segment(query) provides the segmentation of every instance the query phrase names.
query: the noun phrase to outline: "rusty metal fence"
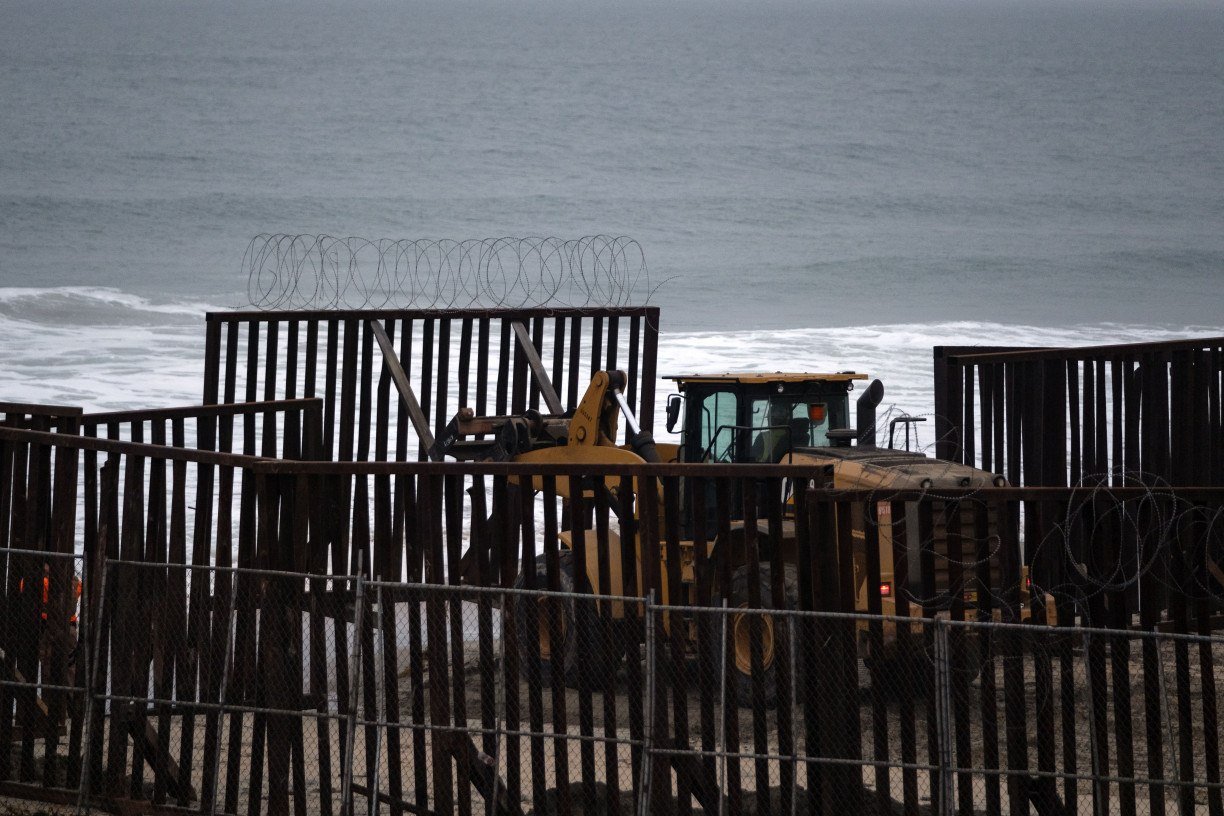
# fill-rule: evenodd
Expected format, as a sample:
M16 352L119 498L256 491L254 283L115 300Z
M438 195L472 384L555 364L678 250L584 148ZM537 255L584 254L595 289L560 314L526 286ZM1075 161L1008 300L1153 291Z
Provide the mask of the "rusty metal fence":
M438 464L286 461L41 431L0 428L1 727L7 730L0 794L126 809L257 814L457 812L590 812L589 802L618 813L780 813L882 808L885 787L901 812L1019 813L1023 805L1089 812L1220 812L1218 687L1224 490L1015 488L881 493L805 489L812 472L783 466ZM90 669L62 685L38 657L39 631L64 624L77 569L82 577L80 627ZM619 540L624 598L614 598L606 555ZM188 498L181 475L185 465L219 477ZM66 711L55 727L39 726L36 710L59 700ZM25 591L46 576L47 598Z
M655 416L656 364L660 314L658 307L618 307L610 308L424 309L345 311L258 311L209 313L206 317L203 402L207 405L316 398L323 402L319 446L325 460L427 460L430 446L459 408L469 405L479 416L519 414L530 408L548 410L558 402L573 408L596 371L622 369L626 374L625 396L645 430L652 430ZM204 435L201 447L212 448L216 437ZM244 451L256 453L250 436Z
M1078 485L1141 485L1218 486L1224 484L1224 337L1076 348L944 347L934 348L935 453L938 458L973 464L1005 476L1014 485L1041 486Z

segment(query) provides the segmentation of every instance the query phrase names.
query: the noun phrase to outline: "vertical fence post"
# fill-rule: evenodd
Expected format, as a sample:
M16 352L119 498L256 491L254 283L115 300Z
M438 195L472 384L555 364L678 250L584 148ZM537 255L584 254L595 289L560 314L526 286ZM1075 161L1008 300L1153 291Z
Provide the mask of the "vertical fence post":
M646 634L646 671L647 689L645 703L643 739L644 743L641 755L641 786L638 792L637 812L639 816L650 816L651 778L653 745L654 705L656 676L655 643L655 591L651 589L648 596L645 613Z
M1182 756L1173 749L1177 744L1173 727L1173 720L1175 715L1171 709L1168 686L1165 674L1164 639L1158 631L1155 636L1158 659L1158 675L1161 697L1161 716L1165 724L1169 748L1168 755L1168 762L1173 764L1175 773L1169 777L1180 779L1193 777L1184 777L1179 773ZM1165 766L1164 773L1168 774L1169 767Z
M109 567L103 551L99 570L101 583L96 614L89 614L85 616L88 627L86 632L89 661L86 674L85 698L83 708L82 766L81 779L78 788L77 814L82 814L86 812L91 789L91 780L93 773L93 758L91 754L91 748L93 736L92 722L98 669L103 617L105 613L107 580ZM88 603L88 593L83 593L82 607Z
M374 708L375 714L380 714L379 704L383 703L379 720L385 720L384 671L385 664L384 615L384 603L383 588L380 584L376 588L377 618L376 627L378 631L378 637L375 643L375 680L376 696ZM381 760L382 729L376 725L374 744L374 769L371 781L371 789L368 794L369 804L369 816L378 816L378 808Z
M355 583L354 639L350 657L349 672L350 694L348 715L346 719L346 754L343 771L341 812L346 816L353 816L352 789L355 759L355 735L359 685L357 675L360 658L361 641L360 633L363 620L364 594L364 586L362 575L353 576ZM336 625L344 625L343 618L339 618Z
M495 673L494 684L494 704L495 708L494 723L495 727L494 738L493 772L492 776L491 791L486 809L496 813L500 810L498 806L501 754L501 741L504 734L504 675L505 641L506 612L509 604L509 598L502 591L499 605L501 618L499 628L500 635L499 642L501 654L496 661L498 669Z
M227 692L233 647L233 633L236 629L237 605L235 599L231 593L230 606L230 613L225 636L225 647L222 670L217 700L220 707L217 717L218 738L220 736L224 718L224 708ZM209 804L210 816L216 816L217 812L218 786L221 751L219 744L215 752L212 773L214 782L210 789L211 793L211 800Z
M790 698L793 706L797 698L797 634L796 617L793 613L785 617L788 644L789 648L789 671ZM797 816L798 786L799 755L797 741L792 744L791 804L790 809L790 816Z
M720 720L719 741L719 809L718 816L726 816L728 775L727 718L726 714L727 694L727 667L724 665L728 654L728 600L724 595L722 603L720 649L718 664L720 668L719 715Z
M952 800L952 734L950 688L950 654L948 638L948 625L946 621L937 618L932 621L934 628L936 683L936 708L935 712L938 740L939 794L938 803L939 813L943 816L951 816L954 810Z
M1105 816L1104 805L1108 792L1108 783L1099 779L1108 773L1108 769L1102 766L1098 742L1095 738L1090 739L1091 753L1091 771L1094 778L1093 785L1093 810L1094 816ZM1087 707L1089 734L1096 735L1096 714L1095 700L1090 696ZM1091 653L1091 643L1092 635L1090 631L1085 631L1083 635L1084 647L1085 672L1088 672L1088 657Z

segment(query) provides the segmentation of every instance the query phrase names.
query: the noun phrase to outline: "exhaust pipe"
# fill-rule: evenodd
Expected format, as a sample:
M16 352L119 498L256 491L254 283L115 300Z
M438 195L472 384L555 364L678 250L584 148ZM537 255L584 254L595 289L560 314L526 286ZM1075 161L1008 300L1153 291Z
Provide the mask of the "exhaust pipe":
M876 446L876 410L883 398L884 388L880 380L876 379L867 387L857 401L856 408L857 445L862 446Z

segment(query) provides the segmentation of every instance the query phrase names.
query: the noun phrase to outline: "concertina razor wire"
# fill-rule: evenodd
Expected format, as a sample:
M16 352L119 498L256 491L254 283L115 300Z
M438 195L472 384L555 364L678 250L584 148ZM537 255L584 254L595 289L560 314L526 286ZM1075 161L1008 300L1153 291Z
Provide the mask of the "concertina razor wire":
M262 310L528 308L549 306L575 308L642 306L648 302L658 285L652 285L641 245L630 238L598 235L568 240L552 237L511 237L476 239L380 239L267 233L254 236L243 255L242 266L248 276L249 305Z

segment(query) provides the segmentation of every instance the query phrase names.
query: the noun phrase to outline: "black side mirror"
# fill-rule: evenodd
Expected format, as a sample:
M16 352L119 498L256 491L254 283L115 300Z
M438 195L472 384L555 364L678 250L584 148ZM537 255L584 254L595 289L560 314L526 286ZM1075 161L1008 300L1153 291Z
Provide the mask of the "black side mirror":
M673 394L668 399L666 410L666 428L669 433L674 433L677 425L679 421L683 399L679 394Z

